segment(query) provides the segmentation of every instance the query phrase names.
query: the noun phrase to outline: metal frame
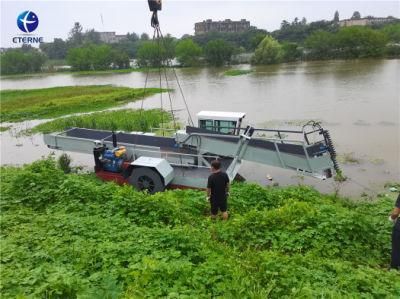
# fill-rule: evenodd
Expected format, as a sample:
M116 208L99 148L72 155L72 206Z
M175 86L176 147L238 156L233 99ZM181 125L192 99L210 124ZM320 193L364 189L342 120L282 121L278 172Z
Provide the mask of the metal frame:
M253 137L244 134L249 133L248 129L240 128L240 132L245 132L238 135L199 132L189 133L185 130L178 130L172 135L176 138L166 137L154 137L155 144L161 142L159 146L155 145L143 145L134 143L118 142L118 146L125 146L127 150L127 159L132 161L142 156L166 159L169 164L178 170L171 184L199 188L205 188L208 175L206 170L210 168L209 159L222 159L228 175L232 181L239 170L243 160L246 160L297 171L303 174L325 179L326 170L333 167L332 157L326 149L317 155L313 152L312 158L307 149L317 145L310 143L307 137L312 133L321 132L322 129L309 131L262 129L254 129L251 135L260 132L273 132L278 133L279 138ZM95 139L67 136L69 131L72 135L74 128L61 133L44 135L45 143L51 148L92 154ZM96 130L84 129L81 136L87 136L93 130L93 136L103 136L99 141L106 147L110 148L114 145L111 140L112 132ZM173 150L161 145L165 142L163 138L168 138L174 140L176 148ZM302 137L302 140L288 139L282 139L282 133L292 133ZM135 141L135 137L143 134L132 134L131 140ZM256 140L264 140L268 143L257 143ZM193 153L178 152L184 149ZM172 128L163 130L174 131ZM164 144L170 144L169 140Z

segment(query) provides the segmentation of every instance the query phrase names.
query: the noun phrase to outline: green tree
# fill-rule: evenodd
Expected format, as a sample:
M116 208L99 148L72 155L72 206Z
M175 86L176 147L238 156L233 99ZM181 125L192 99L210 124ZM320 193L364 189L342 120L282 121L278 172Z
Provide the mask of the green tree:
M74 25L74 26L70 31L68 40L69 44L73 47L76 47L82 44L83 42L83 32L82 34L83 28L79 22L75 22Z
M59 38L55 38L53 42L54 43L41 43L39 47L48 57L50 59L65 59L67 54L68 48L68 46L66 42Z
M40 72L43 66L47 60L47 58L44 54L40 53L37 49L34 49L28 53L24 54L28 56L29 64L28 63L29 67L28 72Z
M383 26L382 32L386 35L389 40L390 41L396 43L400 43L400 23L396 23L398 24L391 24L384 27Z
M207 61L212 65L217 66L221 66L231 61L231 58L234 51L234 47L229 43L221 39L215 39L217 40L212 40L208 42L205 48L205 56Z
M351 18L352 19L361 19L361 15L360 12L356 11L355 10Z
M178 42L178 43L176 47L176 56L180 64L184 66L193 66L198 64L199 63L199 59L202 53L202 50L200 46L195 43L192 39L185 39Z
M337 33L331 33L324 31L319 31L315 32L308 37L305 43L306 48L309 52L307 55L308 58L316 59L337 58L351 58L374 57L379 57L384 55L386 45L388 41L387 35L383 32L366 27L358 26L341 28Z
M200 45L204 49L208 42L217 39L221 39L229 43L235 47L242 47L248 51L253 51L261 40L267 33L265 30L257 29L250 29L243 32L232 32L228 33L224 32L211 32L204 34L192 36L193 41ZM261 39L258 38L262 35Z
M254 64L272 64L277 63L281 61L283 57L283 53L282 46L279 42L272 37L268 35L261 41L261 42L256 49L251 61Z
M88 70L93 70L91 62L92 60L91 54L92 54L91 50L87 47L85 48L72 48L68 50L67 59L67 63L75 70L81 70L79 71Z
M90 57L91 59L91 65L94 70L104 70L109 68L113 61L112 52L112 48L108 45L101 45L97 46L91 45L87 50L91 51Z
M40 71L47 59L47 57L36 49L31 47L26 47L23 49L11 49L6 51L0 55L0 60L1 74L7 75L8 74L17 74L38 72Z
M297 43L285 42L283 44L282 42L282 47L283 53L282 60L286 62L295 61L300 59L302 55L302 51L299 48Z
M139 40L139 36L134 32L130 33L127 33L126 37L128 41L135 42L137 42Z
M165 51L164 47L161 46L161 43L157 43L156 41L146 41L141 43L138 49L137 54L137 64L141 67L156 67L161 66L163 59L164 61L165 55Z
M23 52L19 49L15 50L9 50L5 52L0 54L0 58L1 74L3 75L12 74L25 73L28 68L28 62Z
M111 60L114 67L121 69L129 68L130 65L128 53L114 49L111 54Z
M284 29L288 28L290 25L290 24L287 20L283 20L281 23L281 30Z
M334 47L335 47L334 42L334 35L326 31L320 30L312 33L305 41L305 47L310 51L307 55L308 58L317 59L330 58Z
M379 31L366 27L356 26L348 27L340 29L336 36L335 44L340 56L344 58L378 57L383 56L387 42L387 36L383 33Z
M166 58L171 59L172 59L175 57L176 39L174 38L169 34L167 34L163 39L159 39L159 40L161 47L163 47L165 51L165 54ZM158 41L157 39L156 42Z
M149 39L149 35L146 33L142 33L140 37L141 40L144 41L148 41Z
M68 64L70 64L74 70L103 70L113 68L125 68L129 67L129 59L128 55L124 52L117 49L113 49L110 45L102 45L86 44L85 46L77 48L73 48L68 51L67 60Z
M127 54L129 58L135 58L137 54L138 47L140 46L140 41L133 42L129 40L123 40L125 41L121 41L118 43L111 44L112 48L119 51L123 52Z
M264 38L265 37L265 33L257 33L256 35L252 36L251 41L251 47L254 51L260 43Z
M97 44L101 43L100 36L99 32L97 32L93 29L89 30L87 30L83 35L83 42L86 43Z
M336 9L334 16L333 22L336 23L340 22L339 21L339 13Z
M293 23L290 23L286 21L282 21L280 30L277 30L272 33L272 36L281 42L284 41L300 43L301 42L306 38L309 33L310 28L312 23L311 24L307 24L307 20L303 17L301 21L296 17L292 22Z

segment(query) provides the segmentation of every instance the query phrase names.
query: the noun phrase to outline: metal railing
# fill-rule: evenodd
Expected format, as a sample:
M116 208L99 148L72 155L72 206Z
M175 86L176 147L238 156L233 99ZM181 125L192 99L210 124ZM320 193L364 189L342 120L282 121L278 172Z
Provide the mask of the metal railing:
M137 152L152 154L158 155L162 158L167 160L171 165L183 167L201 168L210 169L210 166L204 166L196 164L183 163L184 160L193 159L191 160L195 161L201 157L207 159L220 159L219 156L210 155L206 155L192 154L175 152L163 151L152 150L143 148L142 149L140 145L136 145L124 143L119 143L119 145L123 145L128 149L132 150L134 155ZM170 160L175 157L175 159L179 159L180 163L171 162Z
M306 132L303 127L303 130L297 130L275 129L271 129L255 128L254 130L255 134L258 132L262 132L275 133L278 138L271 138L263 136L258 135L253 135L253 138L258 138L273 141L280 141L280 143L291 142L296 142L296 143L300 142L300 144L304 143L310 145L310 141L308 137L309 135L314 133L321 132L322 128L315 129L311 131ZM208 130L214 132L219 133L225 136L239 136L240 132L246 130L246 128L238 128L215 126L207 126L207 128L202 128L200 129ZM286 139L284 134L297 134L301 137L301 141L294 139ZM220 132L221 129L225 129L232 130L232 133L228 133ZM195 133L199 135L207 136L207 135L211 136L214 134L210 134L197 132ZM314 142L314 144L319 142L324 141L323 137L321 140Z

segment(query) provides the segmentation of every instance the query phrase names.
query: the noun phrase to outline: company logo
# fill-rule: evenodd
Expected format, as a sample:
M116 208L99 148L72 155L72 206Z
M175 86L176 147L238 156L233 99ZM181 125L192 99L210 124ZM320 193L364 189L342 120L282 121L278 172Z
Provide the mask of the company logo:
M23 32L28 34L20 34L20 36L14 36L12 40L14 42L12 43L21 44L19 43L28 44L43 43L43 37L39 37L32 34L30 33L36 30L39 24L39 19L37 15L33 12L29 10L21 13L17 18L17 25L19 29Z
M34 12L30 11L23 11L17 18L17 22L18 28L22 31L26 33L30 33L34 31L35 31L38 26L39 22L39 20L37 16Z

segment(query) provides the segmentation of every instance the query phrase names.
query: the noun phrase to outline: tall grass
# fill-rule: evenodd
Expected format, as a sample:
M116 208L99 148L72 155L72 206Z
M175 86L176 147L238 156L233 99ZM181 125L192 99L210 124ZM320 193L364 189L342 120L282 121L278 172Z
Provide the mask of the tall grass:
M149 88L145 90L142 88L137 88L117 87L109 85L91 86L69 86L41 89L19 90L8 90L0 91L0 116L2 122L9 121L13 122L34 119L39 119L56 117L74 113L94 111L104 109L140 99L144 96L148 96L164 90L157 88Z
M116 110L69 117L57 119L38 125L31 130L32 133L48 133L62 131L68 128L76 127L105 130L139 131L148 131L152 128L160 127L162 123L169 123L171 120L171 116L168 112L157 109L149 110L130 110Z

